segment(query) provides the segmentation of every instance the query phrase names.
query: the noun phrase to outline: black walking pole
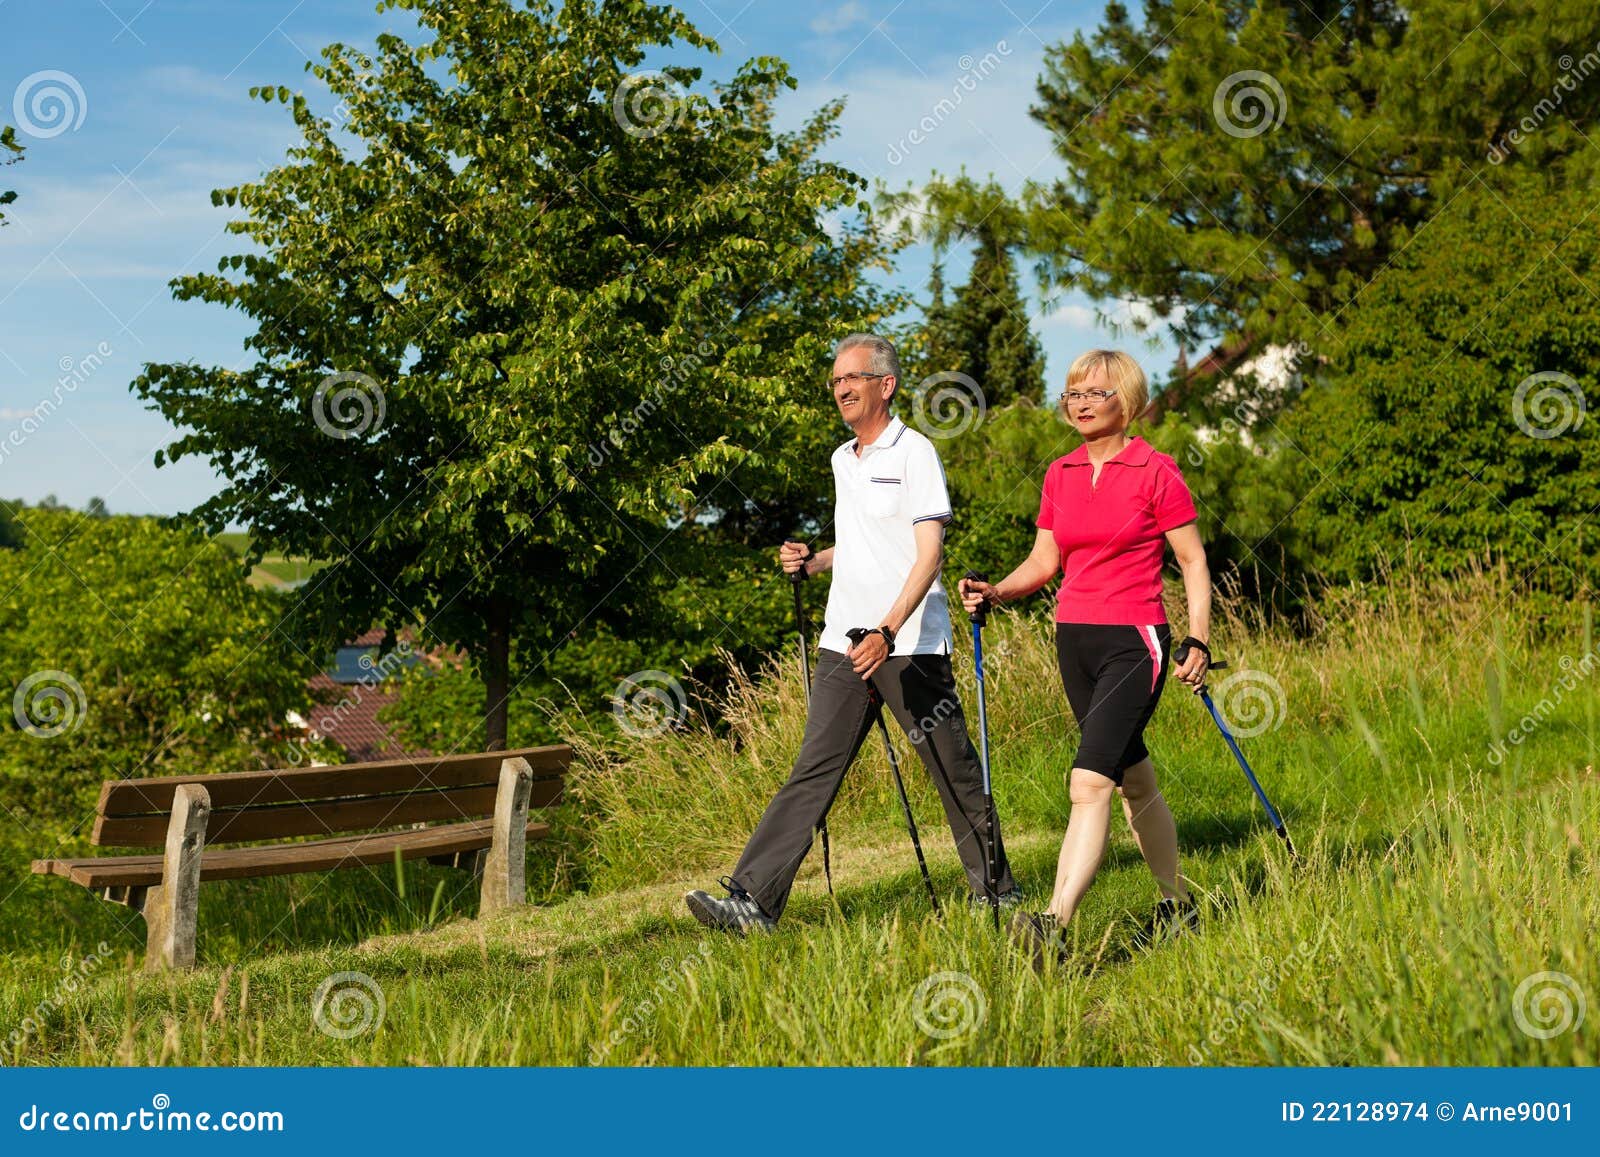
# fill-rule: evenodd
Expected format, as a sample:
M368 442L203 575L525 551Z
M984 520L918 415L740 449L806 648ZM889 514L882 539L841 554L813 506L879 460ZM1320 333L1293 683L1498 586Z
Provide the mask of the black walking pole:
M1270 801L1216 707L1207 688L1202 683L1199 693L1210 714L1263 807L1278 836L1282 839L1291 859L1297 859L1297 854L1281 817ZM1180 644L1173 656L1174 662L1180 666L1187 660L1189 648ZM1208 664L1210 670L1225 668L1227 662L1217 661Z
M970 614L974 652L975 673L977 682L982 780L987 831L986 864L986 887L996 930L1000 929L1000 916L998 888L997 839L996 811L993 798L986 716L985 679L982 645L982 629L985 624L988 609L986 603ZM987 582L986 575L970 568L963 577L970 581Z
M806 701L809 716L811 676L809 656L809 644L801 588L801 584L807 577L803 562L801 567L790 575L793 594L801 664ZM825 815L815 829L821 841L826 883L829 893L833 896L833 887L831 877L831 843ZM785 540L787 544L807 545L791 536Z
M869 692L871 705L875 712L886 754L897 789L921 874L927 890L935 916L941 915L939 902L928 870L911 806L884 718L884 701L875 686ZM846 633L852 644L859 644L865 637L873 632L866 628L853 628Z

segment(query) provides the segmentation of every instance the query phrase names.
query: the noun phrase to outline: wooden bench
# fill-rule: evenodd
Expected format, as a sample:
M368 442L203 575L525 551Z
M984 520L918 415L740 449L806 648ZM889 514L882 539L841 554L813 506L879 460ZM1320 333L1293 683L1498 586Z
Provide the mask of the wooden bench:
M528 821L528 808L554 805L562 796L562 777L571 759L571 747L559 746L310 768L110 781L102 785L91 842L97 846L164 849L155 854L33 861L33 873L58 875L143 914L147 925L146 969L189 968L194 962L200 884L208 881L319 872L421 858L481 875L480 913L525 903L525 841L548 835L548 824ZM217 850L215 844L254 844ZM280 842L310 836L331 838Z

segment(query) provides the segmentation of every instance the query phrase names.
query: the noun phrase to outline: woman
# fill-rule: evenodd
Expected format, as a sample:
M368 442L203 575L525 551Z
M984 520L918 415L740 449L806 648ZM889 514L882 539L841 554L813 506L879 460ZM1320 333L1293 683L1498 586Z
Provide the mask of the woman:
M998 583L963 580L959 588L967 611L998 605L1032 594L1063 572L1056 610L1057 653L1062 682L1082 734L1070 775L1071 810L1050 904L1043 913L1018 913L1011 931L1039 960L1062 953L1062 931L1072 918L1105 854L1113 793L1119 795L1134 838L1162 893L1148 934L1179 931L1195 923L1195 906L1179 873L1175 822L1161 794L1142 734L1162 693L1172 638L1161 600L1163 543L1170 543L1183 574L1188 610L1188 656L1175 674L1196 692L1202 686L1209 661L1210 578L1191 495L1174 460L1127 431L1149 403L1148 383L1138 364L1125 353L1095 349L1074 360L1060 404L1063 416L1084 437L1083 445L1050 465L1044 478L1034 549L1023 563Z

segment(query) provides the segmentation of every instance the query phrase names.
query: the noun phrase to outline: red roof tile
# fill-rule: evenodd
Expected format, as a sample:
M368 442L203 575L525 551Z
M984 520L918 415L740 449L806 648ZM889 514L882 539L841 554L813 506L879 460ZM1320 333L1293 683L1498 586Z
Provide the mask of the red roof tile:
M308 728L315 735L336 743L356 762L413 755L431 755L426 749L407 749L377 718L379 711L397 699L397 692L379 683L339 684L324 674L319 674L307 682L318 702L307 717Z

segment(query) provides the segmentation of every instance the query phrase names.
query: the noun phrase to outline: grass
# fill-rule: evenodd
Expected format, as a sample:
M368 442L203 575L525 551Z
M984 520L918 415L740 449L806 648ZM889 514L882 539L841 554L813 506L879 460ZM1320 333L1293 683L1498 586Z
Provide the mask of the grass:
M274 588L297 585L304 582L326 564L322 562L310 562L275 553L265 555L252 569L247 581L256 586ZM216 540L242 558L247 553L250 543L250 535L245 532L224 532L215 536Z
M880 751L864 753L833 813L837 905L809 861L779 933L748 942L706 935L682 910L681 893L726 871L796 749L804 707L792 670L733 686L720 708L721 725L621 745L580 724L573 801L555 813L557 836L530 859L531 908L477 922L467 878L432 866L208 885L203 893L199 969L182 977L143 977L139 920L62 882L25 876L27 857L48 852L17 831L6 838L0 882L0 1043L9 1062L34 1064L1596 1064L1595 1018L1545 1036L1522 1030L1559 1027L1563 996L1600 1000L1592 931L1600 922L1596 842L1600 781L1594 771L1600 665L1585 607L1537 613L1495 575L1440 588L1400 583L1351 603L1330 598L1308 638L1224 613L1218 647L1238 673L1213 685L1242 742L1294 835L1301 859L1290 864L1202 707L1173 683L1148 734L1205 916L1202 934L1142 951L1130 941L1155 892L1119 818L1106 864L1078 919L1070 961L1040 976L955 901L942 922L930 918ZM1036 898L1047 888L1067 807L1062 777L1076 740L1054 673L1048 623L1004 614L987 635L993 766L1017 876ZM962 882L929 785L911 776L936 884L954 900ZM108 958L81 964L104 941Z

